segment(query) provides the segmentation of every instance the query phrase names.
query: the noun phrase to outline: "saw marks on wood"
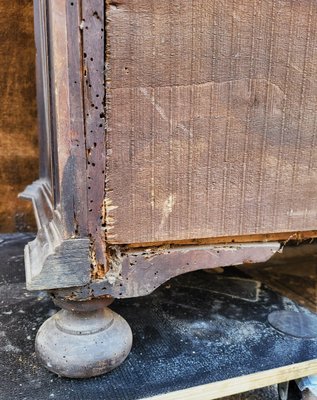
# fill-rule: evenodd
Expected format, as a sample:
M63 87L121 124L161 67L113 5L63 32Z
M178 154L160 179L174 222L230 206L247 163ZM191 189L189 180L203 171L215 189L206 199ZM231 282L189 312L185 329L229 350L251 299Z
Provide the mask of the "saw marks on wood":
M115 243L140 243L210 237L281 232L316 229L317 211L317 142L316 138L317 70L317 4L313 1L211 1L207 0L187 1L121 0L117 2L109 1L107 13L107 76L108 98L107 121L107 196L112 206L108 214L112 222L108 230L108 241Z

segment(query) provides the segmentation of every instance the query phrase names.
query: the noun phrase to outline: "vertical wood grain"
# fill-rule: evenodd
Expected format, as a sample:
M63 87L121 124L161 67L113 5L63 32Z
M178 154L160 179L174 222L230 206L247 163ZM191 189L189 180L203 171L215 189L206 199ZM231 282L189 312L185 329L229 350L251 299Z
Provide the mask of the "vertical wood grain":
M58 198L56 206L60 211L62 222L64 238L70 238L83 237L87 235L87 221L86 156L83 108L81 61L80 13L79 2L62 0L48 0L49 30L50 85L52 104L52 113L50 117L52 124L52 149L51 153L54 157L54 170L57 178L53 183L54 191Z
M104 18L104 2L97 0L86 0L82 2L82 19L81 23L83 46L82 50L83 62L84 109L85 142L86 150L87 198L88 204L87 225L88 233L91 239L92 251L94 262L104 268L106 264L105 239L105 234L103 225L104 217L105 165L105 125L104 106L105 86L104 82L105 72L105 44L104 31L105 27Z
M109 104L107 110L108 173L107 177L108 199L111 203L111 229L107 239L113 243L142 243L159 241L308 230L317 229L317 160L316 137L317 71L317 4L313 1L211 1L206 0L188 1L121 0L114 2L109 0L107 12L107 35L109 68L107 72Z

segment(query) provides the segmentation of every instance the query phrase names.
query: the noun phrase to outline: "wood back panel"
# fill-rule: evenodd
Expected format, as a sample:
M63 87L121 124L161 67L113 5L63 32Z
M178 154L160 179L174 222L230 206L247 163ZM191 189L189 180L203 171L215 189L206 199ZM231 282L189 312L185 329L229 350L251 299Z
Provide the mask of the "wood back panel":
M136 0L110 2L107 11L107 51L106 55L107 77L107 183L106 194L107 216L107 239L109 243L140 243L268 233L317 230L317 162L316 117L317 95L317 5L315 1L231 0L160 1Z

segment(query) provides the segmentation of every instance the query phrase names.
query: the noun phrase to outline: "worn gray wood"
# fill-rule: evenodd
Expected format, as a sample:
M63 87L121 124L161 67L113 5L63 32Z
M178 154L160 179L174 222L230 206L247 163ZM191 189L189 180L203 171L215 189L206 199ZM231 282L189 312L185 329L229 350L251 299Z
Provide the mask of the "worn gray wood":
M75 304L74 309L68 304L67 308L60 311L45 321L39 330L36 339L36 352L42 363L51 371L61 376L71 378L88 378L106 373L120 365L129 354L132 344L132 332L127 322L120 316L106 307L108 299L96 303L92 302Z
M25 260L28 280L27 281L27 290L47 290L65 287L81 286L87 284L90 280L89 240L90 239L74 239L64 241L58 246L54 250L53 254L47 254L42 266L40 263L40 258L31 259L30 248L34 251L34 246L30 245L25 248ZM37 262L40 271L37 275L33 269Z

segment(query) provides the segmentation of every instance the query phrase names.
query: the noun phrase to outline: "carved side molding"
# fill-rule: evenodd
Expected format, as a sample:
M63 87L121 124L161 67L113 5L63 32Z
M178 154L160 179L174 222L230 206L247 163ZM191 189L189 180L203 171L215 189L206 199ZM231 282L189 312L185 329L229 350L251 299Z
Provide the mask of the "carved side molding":
M60 214L58 210L54 209L51 200L52 197L49 185L46 180L41 179L26 187L27 188L18 196L32 201L38 228L38 232L36 238L25 247L25 256L26 284L28 290L45 290L86 285L90 280L89 243L89 238L72 238L66 239L62 237L61 220Z

